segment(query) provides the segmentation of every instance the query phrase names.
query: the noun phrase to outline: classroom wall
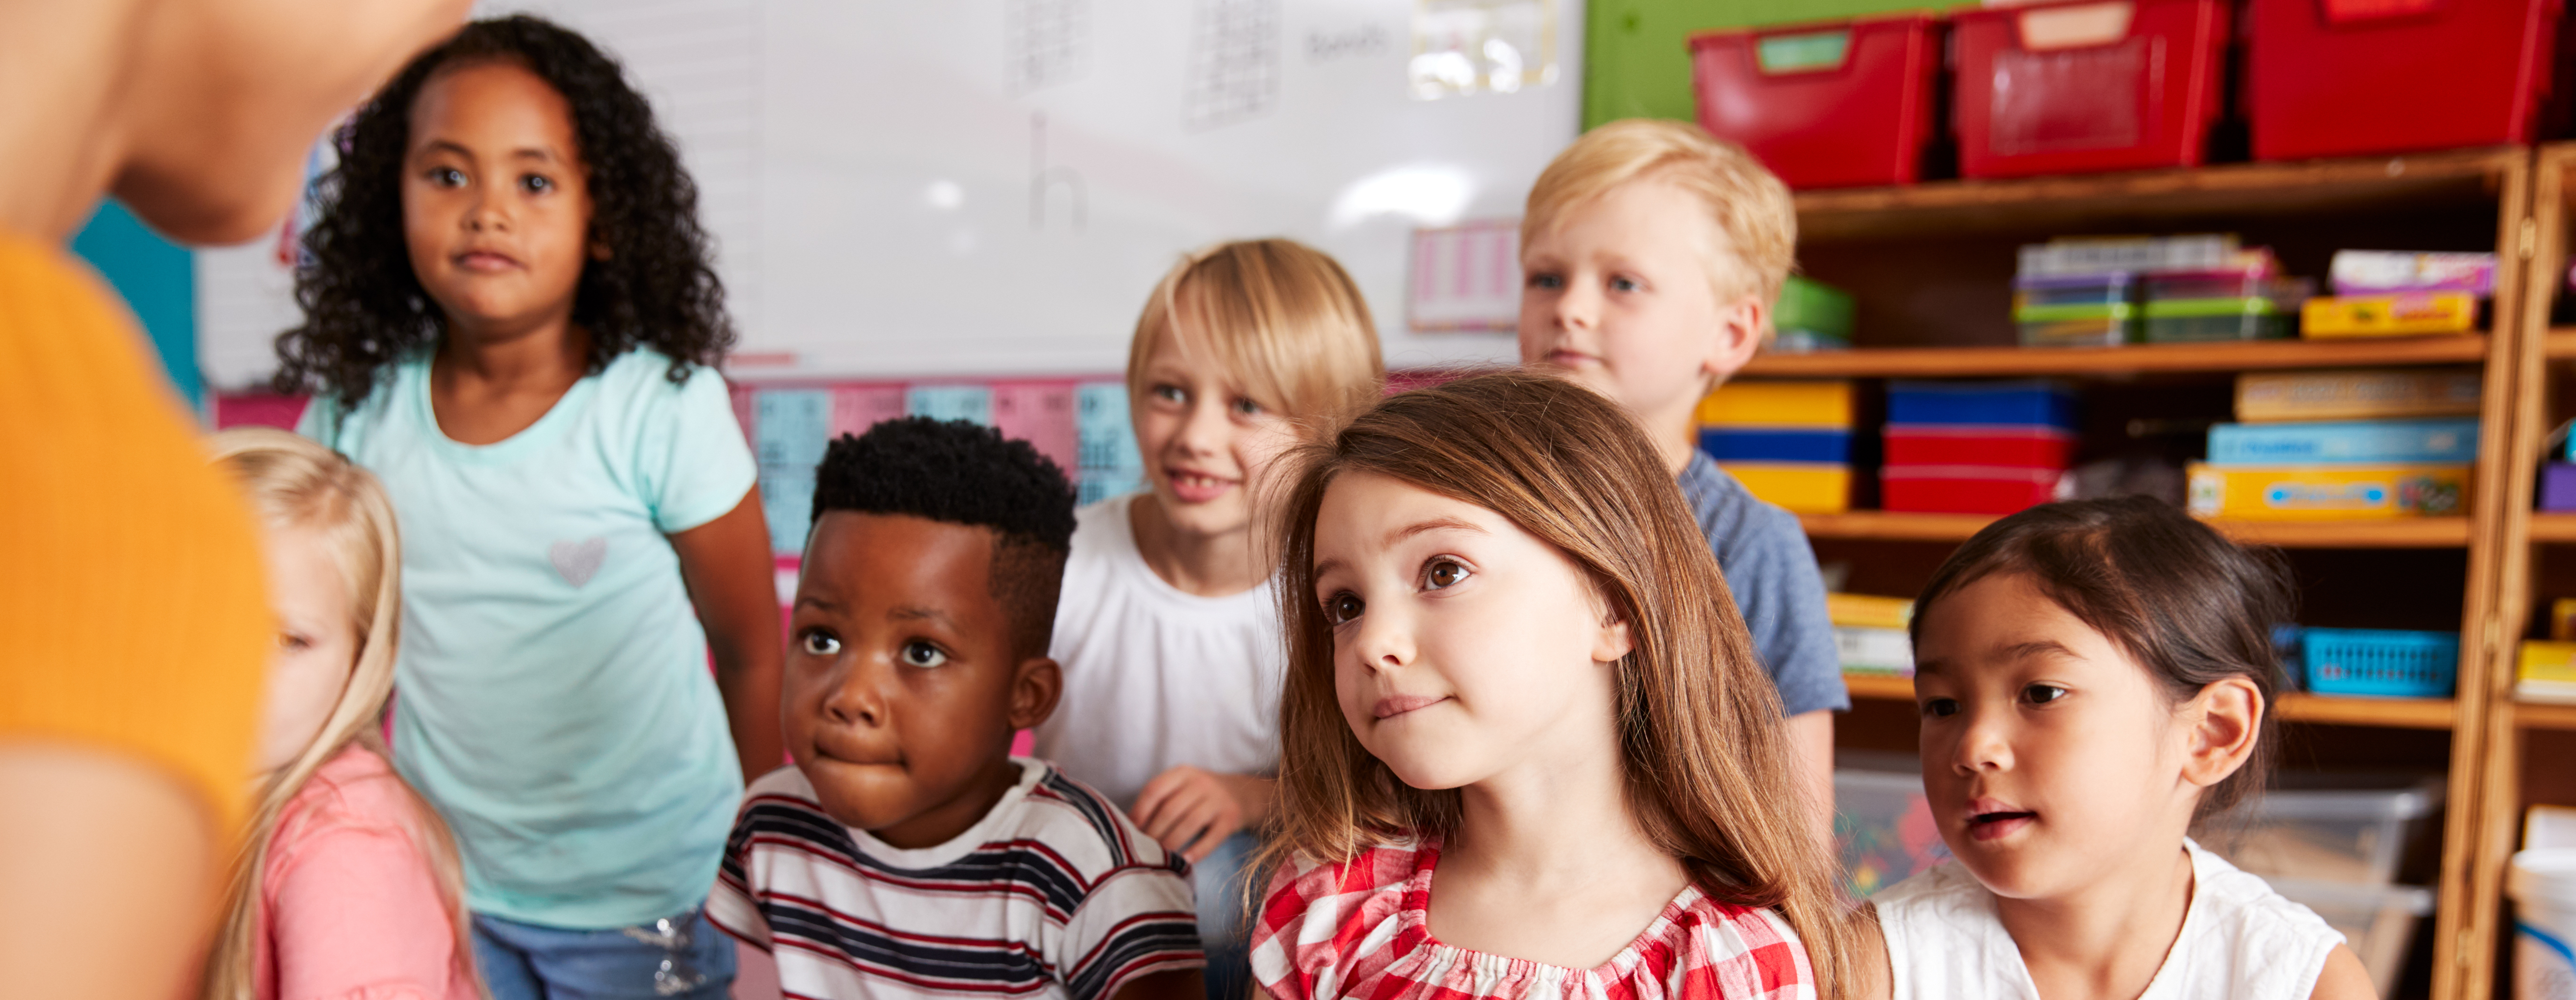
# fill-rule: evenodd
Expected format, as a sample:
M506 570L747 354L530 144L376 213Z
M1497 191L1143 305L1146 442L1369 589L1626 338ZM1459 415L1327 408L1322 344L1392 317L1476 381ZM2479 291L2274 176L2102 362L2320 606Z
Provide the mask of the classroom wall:
M147 332L174 387L194 409L203 406L203 384L199 370L195 305L196 284L190 251L155 234L120 203L106 200L72 242L72 250L102 274L128 303Z
M1586 12L1582 125L1585 129L1620 118L1641 117L1692 120L1696 114L1691 92L1687 38L1693 32L1718 28L1754 27L1922 8L1930 5L1904 0L1590 0Z

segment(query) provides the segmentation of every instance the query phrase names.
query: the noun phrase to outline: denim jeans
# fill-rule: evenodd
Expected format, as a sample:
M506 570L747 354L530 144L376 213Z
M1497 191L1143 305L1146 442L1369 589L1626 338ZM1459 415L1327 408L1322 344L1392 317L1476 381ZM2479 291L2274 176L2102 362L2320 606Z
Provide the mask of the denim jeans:
M733 941L695 909L644 925L600 930L561 929L520 923L479 913L473 916L475 958L493 1000L608 1000L678 998L685 1000L726 1000L737 967Z
M1240 831L1229 837L1192 868L1200 934L1208 962L1204 975L1207 1000L1243 1000L1253 988L1248 959L1248 909L1259 904L1247 895L1248 863L1258 841L1249 831ZM1257 892L1264 887L1253 886L1250 890Z

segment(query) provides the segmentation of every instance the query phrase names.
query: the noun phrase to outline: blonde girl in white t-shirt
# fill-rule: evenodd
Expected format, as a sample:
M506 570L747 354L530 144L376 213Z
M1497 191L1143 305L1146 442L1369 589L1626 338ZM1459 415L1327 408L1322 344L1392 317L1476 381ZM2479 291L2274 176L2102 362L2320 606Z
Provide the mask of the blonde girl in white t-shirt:
M1238 873L1272 804L1283 649L1272 581L1276 561L1256 543L1257 507L1273 459L1320 422L1375 401L1383 392L1384 366L1368 307L1346 272L1330 256L1287 239L1222 243L1184 257L1153 290L1136 327L1127 372L1130 411L1149 491L1095 503L1080 510L1050 649L1063 671L1064 693L1055 715L1036 731L1036 752L1129 810L1138 827L1195 864L1209 997L1239 997L1249 984L1241 917L1246 895Z
M2187 839L2191 824L2258 791L2270 764L2277 664L2270 629L2292 613L2285 571L2161 501L2137 497L2043 505L1993 523L1958 549L1936 572L1919 599L1913 624L1924 787L1941 833L1956 858L1876 897L1897 999L2117 1000L2370 998L2375 990L2356 955L2322 919Z

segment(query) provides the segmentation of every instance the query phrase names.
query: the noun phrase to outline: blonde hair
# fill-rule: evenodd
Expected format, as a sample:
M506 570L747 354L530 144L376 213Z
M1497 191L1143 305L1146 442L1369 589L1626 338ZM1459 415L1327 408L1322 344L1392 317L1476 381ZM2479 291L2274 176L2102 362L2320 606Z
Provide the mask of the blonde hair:
M1687 866L1697 887L1721 903L1776 910L1806 943L1822 997L1844 995L1865 917L1843 903L1834 862L1810 827L1795 775L1780 702L1753 649L1726 582L1658 453L1619 405L1571 382L1518 371L1481 375L1389 397L1325 440L1291 453L1300 465L1276 526L1284 557L1280 595L1288 658L1281 706L1277 812L1256 869L1272 869L1294 857L1340 862L1394 838L1455 833L1462 816L1460 791L1410 788L1364 748L1345 720L1336 696L1333 629L1315 598L1314 542L1317 517L1327 490L1342 475L1368 471L1498 513L1567 554L1631 630L1634 649L1615 666L1617 726L1629 811L1654 843Z
M1145 391L1144 367L1165 338L1178 335L1176 320L1187 318L1191 335L1181 337L1183 351L1204 350L1263 407L1299 418L1321 418L1353 411L1379 397L1386 377L1380 347L1367 304L1346 271L1328 255L1291 240L1274 238L1221 243L1187 255L1159 281L1138 321L1132 341L1126 376L1131 400Z
M1732 252L1716 253L1704 262L1720 300L1756 293L1766 305L1775 302L1794 264L1798 224L1788 187L1739 145L1714 138L1695 124L1659 119L1626 119L1601 125L1582 135L1545 167L1528 196L1520 234L1523 248L1558 225L1569 212L1625 184L1645 180L1667 181L1696 196L1706 207L1709 220Z
M376 479L340 455L308 439L273 428L239 428L214 435L215 461L239 478L252 505L269 530L296 527L318 532L326 541L348 589L360 647L349 681L313 743L266 779L228 878L221 925L206 962L200 993L203 1000L249 1000L255 996L262 882L270 844L289 804L323 765L353 742L383 757L388 753L378 728L393 685L400 624L400 547L394 510ZM471 939L459 861L448 827L398 775L394 779L411 804L410 831L420 852L428 858L454 925L457 974L473 981Z

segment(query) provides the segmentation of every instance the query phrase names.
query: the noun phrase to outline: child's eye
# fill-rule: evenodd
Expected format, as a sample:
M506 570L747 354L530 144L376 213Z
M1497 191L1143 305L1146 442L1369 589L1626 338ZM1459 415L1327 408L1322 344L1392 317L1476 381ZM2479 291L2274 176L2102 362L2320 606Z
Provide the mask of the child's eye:
M822 656L836 655L840 650L840 641L834 636L823 630L809 630L800 637L800 645L803 652L809 655Z
M1443 558L1434 561L1425 567L1424 576L1425 589L1435 590L1448 588L1462 582L1473 574L1471 570L1455 560Z
M1235 413L1240 416L1258 416L1262 411L1260 404L1248 398L1238 397L1231 404Z
M933 668L941 666L948 662L947 654L931 643L919 639L905 644L899 653L903 663L920 668Z
M2034 704L2046 704L2063 698L2068 692L2064 688L2043 684L2033 684L2026 687L2023 692L2025 699Z
M451 167L434 167L425 172L425 178L433 184L442 187L460 187L465 185L466 179L462 172Z
M1187 392L1179 386L1167 384L1158 384L1151 387L1148 395L1157 400L1177 404L1185 404L1187 400Z
M1627 292L1638 290L1641 286L1631 278L1623 277L1613 277L1608 284L1615 291Z
M311 648L312 644L305 636L291 632L280 632L277 636L277 643L280 648L288 652L300 652Z
M1922 704L1921 710L1924 715L1932 717L1949 717L1957 714L1961 708L1955 699L1945 698L1926 699Z
M1552 290L1561 288L1563 284L1562 278L1556 274L1548 273L1533 273L1528 276L1526 283L1529 288Z
M1358 618L1365 611L1365 602L1354 594L1347 591L1341 591L1334 594L1323 602L1323 610L1329 623L1338 626Z
M548 176L530 174L525 176L521 180L522 187L531 193L544 193L554 189L555 184Z

